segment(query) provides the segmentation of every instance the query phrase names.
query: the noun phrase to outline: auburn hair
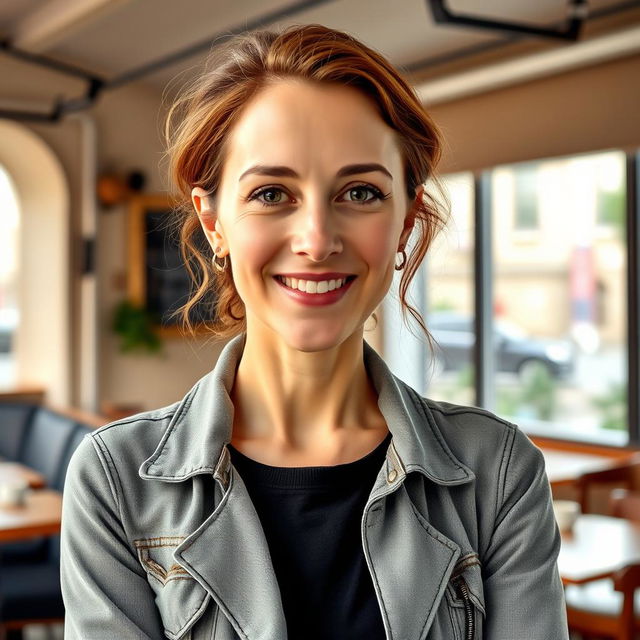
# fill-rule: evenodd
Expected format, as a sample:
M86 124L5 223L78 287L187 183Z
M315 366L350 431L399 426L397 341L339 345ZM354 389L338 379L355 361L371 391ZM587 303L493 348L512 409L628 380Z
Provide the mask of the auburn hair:
M246 329L245 307L236 290L231 267L221 272L213 267L210 250L203 247L203 232L191 202L192 187L202 187L214 198L219 188L225 157L225 144L244 107L265 85L279 79L294 78L315 82L347 85L360 91L372 100L386 124L395 130L403 158L406 193L410 203L416 199L415 188L431 180L421 202L414 203L416 214L411 245L399 285L399 297L405 322L411 315L431 342L431 338L421 315L407 300L409 285L438 231L447 222L448 200L435 174L442 150L441 135L411 86L385 58L350 35L318 24L289 27L280 32L261 30L235 36L215 48L207 59L203 72L180 93L169 109L165 126L166 151L170 181L178 196L174 231L178 234L182 257L192 280L192 293L186 303L175 311L184 330L194 334L192 315L195 305L208 304L211 318L206 322L213 335L224 338L234 336Z

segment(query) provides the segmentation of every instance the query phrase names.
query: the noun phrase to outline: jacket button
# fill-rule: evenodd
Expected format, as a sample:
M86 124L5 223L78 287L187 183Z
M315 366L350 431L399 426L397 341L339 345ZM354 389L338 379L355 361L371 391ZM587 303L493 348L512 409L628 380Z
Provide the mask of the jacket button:
M396 470L394 469L392 469L389 473L387 477L389 483L390 483L394 482L398 475Z

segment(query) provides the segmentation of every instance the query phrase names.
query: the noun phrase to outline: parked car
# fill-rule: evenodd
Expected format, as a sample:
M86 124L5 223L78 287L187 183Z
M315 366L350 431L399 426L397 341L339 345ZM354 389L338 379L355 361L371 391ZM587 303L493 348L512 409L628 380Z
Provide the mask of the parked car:
M18 310L13 308L0 309L0 353L9 353L12 349L12 343L13 335L17 327L18 321Z
M543 367L554 378L567 378L572 372L575 365L575 349L571 341L559 339L543 339L530 336L522 329L509 321L498 320L494 322L494 339L496 370L500 372L510 372L525 378ZM436 356L439 369L456 371L472 362L475 342L475 334L473 318L456 312L434 312L428 316L427 325L436 342Z

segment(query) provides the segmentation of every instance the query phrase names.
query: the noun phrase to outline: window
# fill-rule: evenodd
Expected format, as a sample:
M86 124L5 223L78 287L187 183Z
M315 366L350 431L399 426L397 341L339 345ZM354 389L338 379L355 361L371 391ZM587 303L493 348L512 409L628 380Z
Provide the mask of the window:
M15 363L12 355L13 345L13 338L18 322L18 298L17 287L19 212L16 194L9 176L4 168L0 164L0 341L0 386L10 386L15 381Z
M514 204L513 209L514 229L519 230L538 229L538 198L537 165L533 163L527 163L504 169L504 177L506 184L502 188L506 188L509 181L513 183L512 191Z
M637 215L637 199L627 203L627 193L637 193L637 157L614 150L496 167L476 175L456 174L445 177L452 201L452 223L434 245L424 266L427 295L423 312L438 344L435 372L428 381L427 396L451 402L483 406L515 422L531 434L621 446L639 442L634 425L639 411L637 393L628 393L630 382L637 383L638 356L633 345L638 342L638 284L628 281L638 269L638 229L633 217L627 221L627 210ZM523 242L519 232L535 222L535 231Z
M522 173L518 167L501 167L493 170L492 204L493 252L495 410L539 434L591 439L616 444L627 444L626 389L626 252L623 233L599 234L597 225L624 229L625 218L615 203L624 197L625 155L616 151L540 161L526 166L526 175L537 175L533 190L528 193L529 208L538 212L538 236L525 246L511 242L502 215L502 202L509 201L498 178L504 172ZM602 193L619 194L603 200ZM597 312L604 307L607 314ZM602 206L609 206L605 215Z
M450 204L450 218L447 226L436 239L429 252L425 264L427 271L425 280L427 305L426 322L435 342L427 377L429 397L464 404L473 403L473 352L475 341L474 327L473 266L474 233L473 220L473 175L468 173L447 176L443 181Z

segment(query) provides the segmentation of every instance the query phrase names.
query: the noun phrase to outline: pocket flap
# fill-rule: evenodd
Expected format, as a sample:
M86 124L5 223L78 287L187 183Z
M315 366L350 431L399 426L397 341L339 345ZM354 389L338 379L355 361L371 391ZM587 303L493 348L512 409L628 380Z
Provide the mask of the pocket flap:
M207 607L209 598L205 589L181 566L175 561L173 554L176 548L186 538L178 536L166 536L134 540L139 560L147 575L147 579L155 594L155 601L162 618L166 636L172 640L178 640L184 637L192 626L202 615Z

